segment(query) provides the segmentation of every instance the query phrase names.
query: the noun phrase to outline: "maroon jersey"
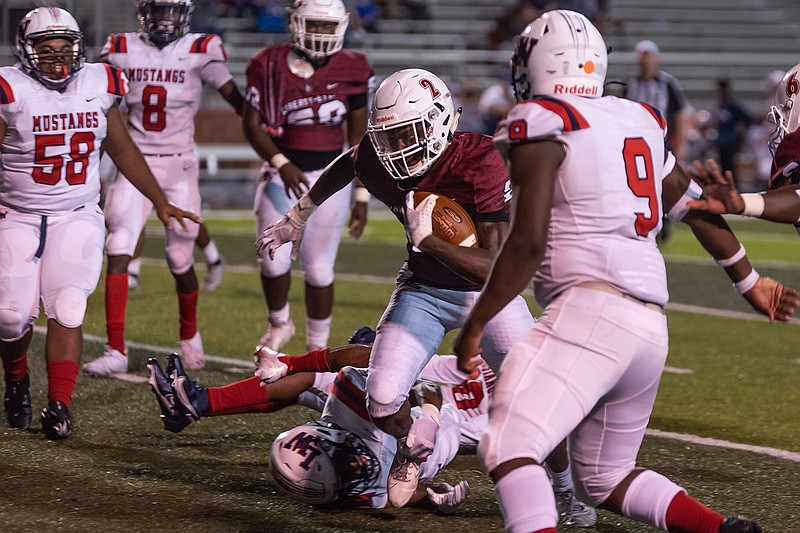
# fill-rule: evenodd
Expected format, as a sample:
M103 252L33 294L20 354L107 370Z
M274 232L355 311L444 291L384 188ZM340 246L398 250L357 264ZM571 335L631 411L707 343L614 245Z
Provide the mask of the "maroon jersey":
M800 181L800 130L796 130L783 138L776 150L773 161L771 175L768 185L768 189L775 189L789 185L797 185Z
M416 186L416 190L431 192L454 200L466 210L475 222L501 222L509 220L509 206L511 191L507 169L501 156L493 147L491 137L476 133L456 132L450 146ZM388 206L400 221L404 222L405 197L408 191L400 188L398 182L384 168L378 159L370 140L365 136L357 150L355 158L355 173L372 195ZM459 290L480 290L481 285L459 274L436 259L424 253L414 251L408 242L409 257L408 264L413 274L412 280L435 287Z
M342 124L350 111L367 105L367 95L373 82L373 72L363 55L344 49L330 56L326 64L316 69L310 78L304 79L295 75L288 68L287 57L294 47L287 43L266 48L251 59L246 68L248 101L258 110L276 145L282 151L340 152L345 142Z

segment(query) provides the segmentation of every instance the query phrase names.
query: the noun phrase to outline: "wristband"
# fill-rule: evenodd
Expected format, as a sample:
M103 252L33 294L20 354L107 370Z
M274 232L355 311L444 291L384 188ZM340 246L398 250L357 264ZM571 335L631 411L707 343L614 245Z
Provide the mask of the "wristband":
M759 273L754 269L746 277L739 281L733 284L734 287L740 295L743 295L754 287L760 277Z
M356 187L354 197L355 195L355 201L359 203L368 203L371 197L370 193L368 192L367 188L363 187Z
M272 156L270 160L270 164L275 168L279 170L287 164L292 162L283 154L279 152Z
M763 214L765 207L765 200L763 195L759 193L747 193L741 195L745 205L743 210L740 214L744 216L757 218Z
M746 253L745 247L740 243L740 248L735 254L728 258L719 260L714 259L715 264L724 268L732 266L740 260L745 257Z

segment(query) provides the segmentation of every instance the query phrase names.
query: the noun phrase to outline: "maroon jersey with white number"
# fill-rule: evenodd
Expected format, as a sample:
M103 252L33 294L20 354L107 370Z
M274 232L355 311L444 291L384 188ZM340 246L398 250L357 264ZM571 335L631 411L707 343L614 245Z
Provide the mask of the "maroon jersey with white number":
M351 108L352 97L362 96L361 101L366 106L366 96L374 80L373 72L364 55L343 49L329 57L326 64L315 69L314 73L307 80L291 72L288 65L288 57L293 48L291 44L287 43L266 48L251 59L246 68L247 82L247 101L258 111L278 148L283 151L340 152L345 143L344 131L342 124Z
M784 186L800 184L800 130L796 130L786 135L780 143L777 148L774 156L770 181L769 179L768 189L776 189Z
M450 198L462 206L476 223L508 221L511 192L507 169L500 154L493 147L491 137L476 133L456 132L450 145L435 164L414 188L421 191L426 191ZM355 173L372 195L388 206L400 221L404 221L405 198L408 191L401 188L398 183L385 169L378 159L371 142L365 136L358 148L355 157ZM412 280L436 287L459 290L480 290L481 285L459 274L428 254L415 251L410 243L406 245L409 251L408 265L413 275Z

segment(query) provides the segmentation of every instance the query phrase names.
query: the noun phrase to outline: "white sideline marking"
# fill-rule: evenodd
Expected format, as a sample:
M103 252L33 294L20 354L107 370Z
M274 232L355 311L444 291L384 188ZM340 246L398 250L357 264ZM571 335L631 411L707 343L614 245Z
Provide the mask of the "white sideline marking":
M663 431L656 429L647 429L646 434L650 436L686 442L694 444L724 448L750 452L758 454L770 456L795 462L800 462L800 453L792 452L768 447L742 444L723 440L678 433Z
M691 369L681 368L668 366L664 366L663 372L672 374L685 375L690 375L695 372Z

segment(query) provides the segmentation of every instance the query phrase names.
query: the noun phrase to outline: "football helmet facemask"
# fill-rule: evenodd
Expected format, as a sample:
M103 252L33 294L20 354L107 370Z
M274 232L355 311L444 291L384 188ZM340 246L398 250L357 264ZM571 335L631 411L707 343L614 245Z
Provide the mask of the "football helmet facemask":
M24 71L40 82L50 90L63 90L79 70L83 67L85 60L85 52L83 35L74 17L67 10L51 7L43 7L29 11L21 21L17 30L15 53L19 60ZM72 43L67 50L55 50L40 54L36 49L38 44L51 39L63 39Z
M444 152L451 140L457 125L458 113L454 108L451 92L440 78L423 69L405 69L388 76L376 90L368 122L367 132L379 160L392 177L398 181L423 176Z
M341 50L343 46L345 35L349 22L349 15L342 0L296 0L290 15L290 23L294 47L311 59L321 59L329 56Z
M137 13L140 23L140 30L147 35L151 41L159 47L163 47L181 37L189 32L190 19L194 8L193 0L138 0Z
M334 425L320 422L311 422L279 434L272 446L269 463L271 473L281 490L293 499L312 505L326 505L352 497L376 480L380 472L380 466L377 458L361 438Z
M516 100L521 101L540 95L560 95L571 94L588 97L602 97L607 67L607 47L601 34L584 15L566 10L553 10L544 13L528 25L521 34L511 61L512 84Z
M774 102L766 119L776 125L768 138L768 145L773 158L780 143L786 134L793 133L800 125L800 109L795 109L794 105L800 92L800 64L797 64L787 71L778 85Z

